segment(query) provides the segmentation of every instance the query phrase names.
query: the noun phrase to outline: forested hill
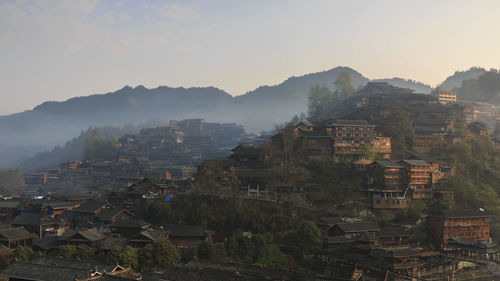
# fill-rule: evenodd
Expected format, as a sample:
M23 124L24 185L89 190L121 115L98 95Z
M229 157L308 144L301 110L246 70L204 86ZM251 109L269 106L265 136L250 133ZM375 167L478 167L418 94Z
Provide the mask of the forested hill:
M472 79L476 79L481 75L487 71L483 68L479 67L473 67L469 69L464 71L457 71L452 75L445 79L440 85L440 87L444 90L449 91L453 91L453 90L462 86L463 81Z
M163 86L151 90L139 85L133 88L128 86L112 93L73 98L63 102L46 102L29 111L0 117L0 132L7 132L0 139L0 167L15 167L24 160L38 152L50 149L57 145L61 145L80 134L90 126L112 126L144 123L148 121L193 118L203 118L210 122L228 122L242 124L248 132L258 133L264 130L272 129L275 124L289 120L295 114L306 111L308 90L315 85L324 85L333 90L333 83L341 72L349 72L355 87L368 83L369 79L352 69L345 67L337 67L330 70L291 78L278 85L260 87L241 96L233 97L224 91L213 87L197 88L174 88ZM389 83L400 83L405 80L405 86L420 92L422 85L410 80L390 79Z

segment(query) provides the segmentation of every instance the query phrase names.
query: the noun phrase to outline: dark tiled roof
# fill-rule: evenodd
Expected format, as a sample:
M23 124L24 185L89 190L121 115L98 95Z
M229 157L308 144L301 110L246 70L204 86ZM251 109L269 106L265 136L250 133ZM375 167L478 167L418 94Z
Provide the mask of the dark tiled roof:
M319 225L334 225L340 223L345 222L343 218L341 217L327 217L323 218L320 218L316 220L316 224Z
M48 250L54 249L59 247L60 243L59 238L55 236L45 236L44 238L40 239L36 239L33 241L33 245L38 247L39 248L47 251Z
M331 236L326 238L325 241L328 244L337 244L350 243L355 241L352 239L346 238L343 236Z
M421 166L426 167L430 166L430 164L422 160L412 160L404 159L406 160L402 160L402 162L406 163L412 166Z
M422 251L422 250L414 248L400 247L402 248L386 248L376 249L371 252L370 255L377 257L389 257L394 258L407 257L419 255Z
M17 216L16 216L12 222L12 225L27 225L34 226L39 225L41 220L41 216L40 214L22 213Z
M114 208L109 208L102 210L97 216L98 219L102 221L107 221L114 220L112 219L123 212L125 212L127 213L131 216L133 216L133 214L128 211L124 209Z
M370 222L366 222L363 221L359 222L346 222L337 224L337 225L342 231L347 232L371 231L376 231L381 230L377 226Z
M373 125L372 125L368 122L365 120L336 120L331 124L334 126L375 126Z
M61 238L61 240L66 241L71 241L76 235L80 235L87 240L92 241L96 241L104 239L108 237L108 236L100 232L98 232L96 228L90 228L90 229L78 231L70 230L66 231Z
M21 240L26 239L35 238L35 235L29 232L23 227L10 227L12 228L1 229L0 232L0 240ZM1 238L4 237L3 239Z
M374 162L384 167L391 168L404 168L404 166L399 163L395 161L389 160L378 160Z
M380 238L391 237L409 237L414 236L408 232L405 228L397 226L393 226L395 227L381 227L379 232L379 236Z
M440 215L438 216L441 216L445 218L461 218L482 217L491 217L491 214L490 214L484 210L479 208L477 209L472 209L452 210L442 210Z
M109 237L105 239L102 246L101 245L101 249L108 250L109 250L116 246L121 247L123 247L127 245L127 239L125 238L121 238Z
M147 230L141 231L140 233L130 238L129 237L129 241L146 241L144 240L153 241L157 241L159 239L163 238L167 238L170 234L170 232L165 230L161 230L149 229Z
M23 204L19 201L1 200L0 201L0 209L6 208L7 209L13 209L18 208Z
M31 262L34 264L46 265L51 266L68 267L82 269L94 269L97 267L97 271L103 271L105 270L109 272L115 268L116 264L112 263L96 262L91 262L77 261L75 260L58 258L50 256L42 256Z
M37 226L43 224L47 224L56 223L56 220L52 219L44 218L39 214L23 213L22 213L17 216L14 219L11 223L13 225L33 226Z
M55 202L46 203L42 204L47 207L49 207L53 209L60 209L71 208L75 206L75 204L70 202L59 201L55 201Z
M165 230L169 231L171 237L205 237L208 235L207 234L203 226L199 225L165 225Z
M496 248L496 244L492 243L488 241L477 241L473 239L453 238L451 238L446 241L447 242L447 246L457 248L474 249L480 249L484 251L485 250L490 253L495 252L497 252Z
M95 213L100 209L106 206L107 202L99 201L95 201L91 200L93 201L87 201L78 207L72 210L72 212L87 213Z
M84 269L65 267L60 267L48 265L37 264L22 262L15 262L10 265L4 270L0 274L2 276L24 280L51 281L57 280L58 281L73 281L77 278L81 279L89 277L90 269Z
M155 188L160 188L159 186L154 183L149 179L147 178L145 178L140 181L134 184L129 187L129 192L134 191L141 194L147 194L147 193Z
M141 228L149 226L150 224L140 219L134 218L130 218L132 219L122 220L123 219L117 220L113 225L112 223L111 227L116 228Z

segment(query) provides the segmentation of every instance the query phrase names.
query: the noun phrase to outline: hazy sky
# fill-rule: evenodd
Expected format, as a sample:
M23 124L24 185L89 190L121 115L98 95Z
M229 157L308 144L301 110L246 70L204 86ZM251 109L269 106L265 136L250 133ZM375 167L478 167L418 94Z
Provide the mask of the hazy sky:
M415 79L434 86L456 71L475 66L497 69L500 65L500 1L435 1L333 1L253 0L249 1L221 0L178 1L104 0L0 0L0 115L31 109L45 100L64 100L71 97L114 91L125 85L155 87L160 85L177 86L216 86L234 95L242 94L259 86L278 84L290 76L325 70L341 65L354 68L369 78L401 77Z

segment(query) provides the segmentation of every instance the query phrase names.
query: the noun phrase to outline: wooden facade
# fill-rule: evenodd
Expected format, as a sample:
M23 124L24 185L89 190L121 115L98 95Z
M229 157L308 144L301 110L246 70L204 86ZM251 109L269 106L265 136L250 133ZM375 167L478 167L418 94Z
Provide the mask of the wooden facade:
M402 160L401 162L406 168L406 180L409 188L412 192L412 199L429 199L433 197L432 190L432 182L433 166L426 162L421 160Z
M472 209L470 210L444 210L438 214L427 216L427 225L433 235L433 243L437 246L444 248L448 240L454 238L467 239L471 239L475 241L490 241L490 229L491 215L486 212L482 209Z

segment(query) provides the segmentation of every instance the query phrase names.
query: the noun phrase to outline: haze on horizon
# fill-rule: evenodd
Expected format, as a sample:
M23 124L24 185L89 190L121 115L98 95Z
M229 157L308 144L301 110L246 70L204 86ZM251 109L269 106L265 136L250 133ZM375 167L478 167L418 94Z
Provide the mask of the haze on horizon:
M259 86L277 84L291 76L326 70L336 66L349 66L371 79L396 77L409 78L435 86L457 70L465 70L472 66L495 68L500 67L500 38L497 31L500 2L495 0L475 2L469 1L259 1L201 0L182 1L124 0L102 1L96 0L8 0L0 2L0 74L1 90L0 116L30 109L46 100L65 100L72 97L113 91L127 85L153 87L161 85L190 87L195 86L215 86L234 95L242 94Z

